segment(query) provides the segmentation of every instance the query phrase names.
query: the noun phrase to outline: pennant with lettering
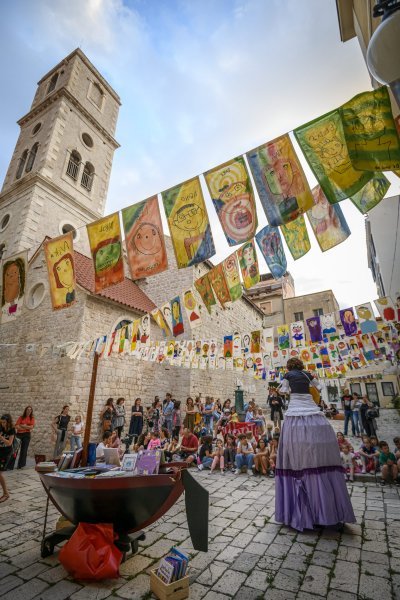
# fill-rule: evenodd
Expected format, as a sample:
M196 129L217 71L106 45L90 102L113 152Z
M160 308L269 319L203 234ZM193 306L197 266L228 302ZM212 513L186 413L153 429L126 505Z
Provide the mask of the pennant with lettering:
M172 322L172 329L174 337L176 337L184 333L184 329L183 318L181 308L180 300L179 296L177 296L171 300Z
M238 299L242 296L242 287L240 279L239 269L237 261L236 253L233 253L223 261L223 269L225 274L226 282L228 287L231 300L234 301Z
M390 297L384 297L375 300L374 302L377 309L382 319L388 322L392 322L397 320L396 316L396 312L394 304Z
M238 249L237 252L243 280L244 287L248 289L260 282L260 275L258 262L254 240L251 240Z
M155 308L150 313L153 318L153 319L158 326L163 332L165 336L168 336L172 331L169 327L165 320L162 312L160 308Z
M316 238L322 252L329 250L347 239L351 233L341 208L338 204L334 205L329 203L321 187L317 185L312 191L314 202L314 207L307 212L307 216Z
M301 164L296 154L288 133L282 136L251 151L246 154L262 205L268 220L269 225L276 226L293 221L312 206L312 198L310 189Z
M209 272L198 279L194 281L194 285L202 300L210 315L211 313L211 306L216 305L216 300L212 288L209 276Z
M320 315L320 319L322 331L322 337L328 337L335 336L337 333L336 321L334 312Z
M372 178L373 173L366 171L356 171L353 166L346 145L341 117L337 109L296 129L294 133L308 163L324 192L329 202L333 204L354 195Z
M202 323L199 306L192 289L191 288L183 292L183 302L191 330L200 326Z
M383 171L400 169L400 142L392 113L389 92L385 85L380 88L358 94L340 108L344 133L350 158L355 169L362 171Z
M357 305L355 308L357 314L358 320L359 328L362 334L373 333L377 331L378 329L376 320L374 316L373 309L371 303L368 302L363 304Z
M129 266L133 280L153 275L165 271L168 267L167 255L162 225L157 196L155 196L146 200L133 205L122 210L122 217L125 234L125 239Z
M350 308L343 309L339 311L340 318L343 326L344 330L346 336L351 336L356 334L358 330L357 324L353 309L352 307L348 307Z
M309 332L310 341L313 342L318 342L322 340L322 331L320 317L318 316L313 316L315 317L307 318L306 321Z
M174 249L177 265L179 269L192 266L208 259L216 254L207 212L199 179L196 177L180 184L162 193L163 202Z
M281 226L281 230L293 259L297 260L306 254L310 250L311 246L304 217L302 214L297 219Z
M278 346L279 350L282 350L290 348L290 341L289 326L285 324L281 325L278 325L277 328L278 342Z
M297 321L290 324L291 342L292 347L297 348L295 347L300 347L305 345L305 338L304 321Z
M209 272L208 276L214 292L218 300L222 306L226 303L231 301L231 298L224 271L222 263L220 263Z
M44 245L44 249L49 280L50 293L53 310L63 309L68 307L75 303L76 297L76 288L74 262L73 239L73 235L71 232L53 239L45 241Z
M384 174L377 172L369 182L358 192L349 198L352 202L362 214L365 214L372 210L385 196L390 186L390 182Z
M87 231L92 255L95 274L95 292L97 293L106 288L114 284L121 283L124 279L124 271L121 247L121 236L119 218L119 214L115 213L87 225Z
M278 279L286 273L287 267L287 263L279 230L277 227L272 227L267 225L257 233L256 240L263 256L274 278Z
M27 251L23 251L8 258L2 261L2 267L1 280L2 284L1 305L1 323L11 322L20 316L24 301L27 282L28 256Z
M254 193L243 156L239 156L228 162L204 173L206 182L228 244L232 246L248 241L254 237L258 224Z

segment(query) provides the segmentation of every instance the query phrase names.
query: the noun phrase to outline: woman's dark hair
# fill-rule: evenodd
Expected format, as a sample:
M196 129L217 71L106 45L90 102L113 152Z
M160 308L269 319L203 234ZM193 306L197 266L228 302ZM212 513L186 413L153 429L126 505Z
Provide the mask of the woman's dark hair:
M230 401L232 400L228 399L224 401L222 408L224 409L229 401L230 404L232 402Z
M27 411L30 407L31 411L31 413L30 417L33 418L33 411L32 406L28 405L29 406L26 406L22 415L22 417L23 419L27 417Z
M260 449L260 443L263 442L265 446L267 446L267 442L266 442L265 438L260 437L260 438L257 443L257 448Z
M181 403L181 401L179 401L175 400L174 403L174 409L176 410L180 409Z
M108 398L106 402L106 406L111 406L113 403L113 398L111 397L109 398Z
M201 438L202 443L204 443L211 444L213 439L211 435L203 435Z
M158 403L161 401L158 399L156 401L155 399L152 405L153 408L156 408Z
M69 405L65 405L62 407L62 411L63 411L68 408L69 408Z
M11 414L7 413L6 413L2 415L0 420L2 420L6 421L7 425L6 426L6 431L8 431L13 428L13 424Z
M288 371L295 370L300 370L300 371L304 370L304 365L302 361L300 359L296 358L290 358L287 363L287 369Z
M103 434L102 439L105 440L111 437L112 436L112 432L110 431L105 431Z
M162 428L161 431L167 439L168 437L169 439L170 433L169 435L169 430L166 428Z
M137 440L137 445L139 446L143 445L145 438L146 434L145 433L141 433Z
M138 400L141 401L141 397L140 399L139 397L135 399L134 406L136 406L138 402Z
M190 401L194 404L193 398L192 397L188 397L186 401L186 406L189 402Z
M118 397L116 404L119 405L120 403L125 401L126 400L122 397L120 397L119 399Z

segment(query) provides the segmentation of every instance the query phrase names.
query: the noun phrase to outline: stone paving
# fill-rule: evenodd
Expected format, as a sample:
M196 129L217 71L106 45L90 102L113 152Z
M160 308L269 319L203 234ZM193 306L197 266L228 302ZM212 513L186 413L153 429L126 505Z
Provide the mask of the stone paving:
M121 565L119 579L96 583L73 581L58 562L57 553L42 560L40 550L45 504L45 493L34 470L28 469L6 473L12 495L10 501L0 506L0 599L25 600L83 600L124 599L135 600L152 598L149 588L149 572L173 545L179 545L191 554L191 575L190 598L194 600L254 600L264 598L274 600L309 600L323 598L330 600L400 600L400 497L398 487L381 488L374 483L349 483L349 490L358 522L341 533L331 530L297 533L274 522L274 480L243 475L236 475L191 471L210 492L210 541L208 554L194 551L190 542L182 499L156 524L146 530L146 540L140 543L140 552ZM390 446L393 435L400 432L400 419L397 411L381 411L381 437L387 436ZM59 515L52 507L47 531L52 531Z

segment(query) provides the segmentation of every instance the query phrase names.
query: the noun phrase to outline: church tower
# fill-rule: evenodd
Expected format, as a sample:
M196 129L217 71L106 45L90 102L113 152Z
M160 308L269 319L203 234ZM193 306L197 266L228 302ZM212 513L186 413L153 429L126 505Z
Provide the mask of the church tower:
M0 194L0 253L4 258L24 249L35 249L46 236L54 237L74 229L74 246L85 254L89 252L86 232L82 226L103 216L114 151L119 146L114 137L120 103L119 97L80 49L76 49L40 80L29 112L19 120L20 134Z

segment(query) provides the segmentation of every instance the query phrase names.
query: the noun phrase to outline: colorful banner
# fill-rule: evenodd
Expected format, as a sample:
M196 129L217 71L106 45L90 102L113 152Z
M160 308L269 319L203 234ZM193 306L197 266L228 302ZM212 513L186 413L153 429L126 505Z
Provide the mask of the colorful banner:
M382 173L375 173L372 179L358 192L349 198L362 214L365 214L377 205L385 196L390 186L390 183L386 176Z
M260 282L260 275L258 261L256 253L256 248L253 240L250 241L237 250L238 257L242 275L244 287L248 289Z
M122 216L128 260L131 273L133 280L150 276L165 271L168 267L167 255L162 225L157 196L145 200L122 210Z
M170 329L163 316L161 309L156 308L151 311L151 315L158 326L163 332L165 336L168 336L171 330Z
M374 90L358 94L339 109L341 114L344 133L350 158L355 169L362 171L383 171L400 169L400 143L392 113L389 92L386 85Z
M215 248L199 178L196 177L162 192L162 197L177 263L179 269L192 266L208 259L215 254Z
M142 317L140 324L140 340L141 344L150 345L150 316L151 315L147 314Z
M355 307L358 319L359 328L362 334L375 333L378 329L376 319L375 319L371 303L365 303Z
M351 233L341 208L339 205L333 205L329 203L321 187L318 184L312 191L314 202L314 207L307 212L307 216L316 238L322 252L329 250L347 239Z
M195 281L194 285L210 315L211 313L211 306L215 305L216 303L215 297L212 288L209 276L209 272Z
M274 331L273 327L271 327L263 329L262 339L263 349L266 352L272 352L274 349Z
M124 280L124 271L121 247L121 238L119 218L118 212L86 225L92 255L95 274L95 291L97 293L111 285L119 283Z
M171 300L172 324L172 330L174 337L176 337L184 333L183 317L182 314L180 300L179 296L177 296Z
M400 139L400 114L396 116L395 120L396 128L399 139ZM399 177L400 177L400 169L392 171Z
M278 325L277 328L278 342L278 346L279 350L282 350L290 348L290 343L289 326L285 324L283 325Z
M318 342L322 340L322 330L321 325L320 316L312 316L314 317L307 318L306 321L309 332L310 341L314 343L314 342Z
M183 302L191 330L192 329L199 327L202 323L199 306L192 289L190 289L183 292Z
M297 260L306 254L310 250L311 246L304 217L302 214L297 219L281 226L281 232L282 232L290 252L294 260Z
M224 357L225 359L230 358L232 358L233 352L233 336L231 335L227 335L225 336L224 337L224 344L223 349Z
M320 315L320 319L323 337L336 335L337 333L336 321L334 312Z
M379 313L382 319L388 322L396 321L396 312L394 304L390 297L384 297L375 300L374 302Z
M63 309L70 306L75 303L76 297L76 288L74 264L73 237L72 231L62 236L44 242L44 251L48 273L50 294L53 310Z
M229 245L233 246L248 241L254 237L258 224L254 193L243 156L240 156L204 173L205 179L223 230Z
M305 336L304 321L297 321L290 324L291 343L292 347L300 347L305 345Z
M339 111L335 110L298 128L293 132L304 154L307 161L323 190L329 202L333 204L345 199L359 191L373 176L372 172L356 171L352 165L345 141L342 123Z
M257 233L256 240L263 256L274 278L277 279L281 277L286 273L287 267L287 263L279 230L277 227L272 227L267 225Z
M209 279L216 297L223 307L226 303L231 301L231 298L224 271L222 262L212 269L209 273Z
M349 307L350 308L343 309L339 311L340 318L343 326L344 330L346 336L351 336L357 333L358 329L354 313L353 308Z
M259 354L261 351L261 330L251 331L250 353L255 354Z
M261 202L270 226L277 226L294 220L312 206L312 198L310 189L302 167L291 142L289 135L286 134L251 151L246 154Z
M24 301L27 280L28 258L27 251L23 251L2 261L2 271L1 280L2 284L1 303L1 323L6 323L15 320L21 313Z
M229 290L231 300L234 301L238 299L242 296L242 288L239 271L239 267L237 261L236 253L233 253L223 261L223 268L226 280L227 285Z
M170 302L165 302L160 308L161 312L165 322L167 325L171 333L173 332L173 324L171 306Z

